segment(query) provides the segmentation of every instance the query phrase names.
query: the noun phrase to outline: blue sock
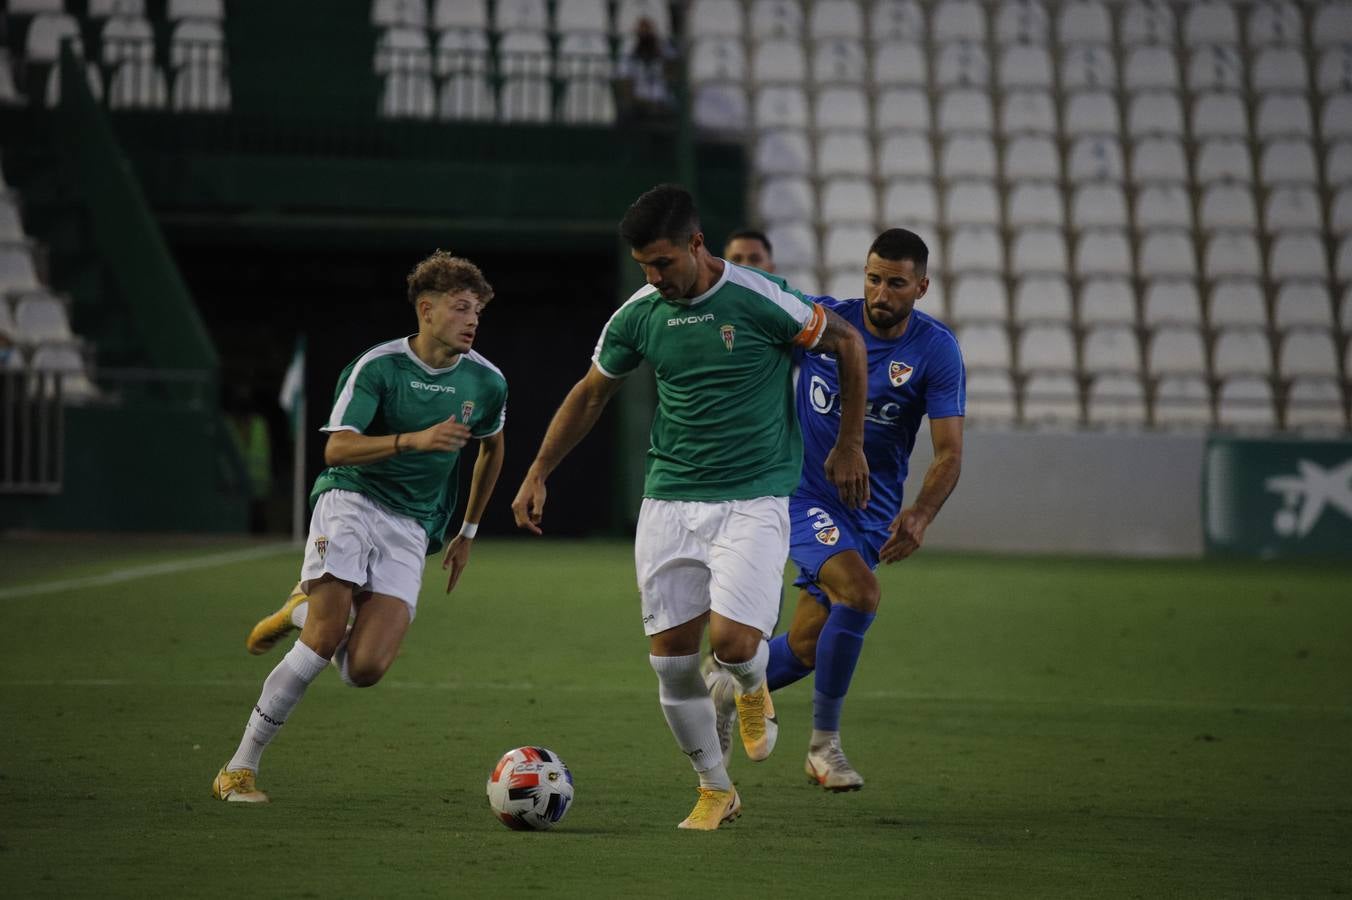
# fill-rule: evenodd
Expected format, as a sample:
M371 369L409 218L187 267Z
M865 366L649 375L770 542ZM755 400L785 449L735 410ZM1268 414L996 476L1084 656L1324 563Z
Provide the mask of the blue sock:
M816 669L814 699L814 728L820 731L838 731L842 706L861 652L865 633L876 615L858 611L842 604L833 604L818 640L816 654Z
M766 676L769 689L773 691L802 679L813 670L799 660L789 647L787 632L773 637L769 642L770 653Z

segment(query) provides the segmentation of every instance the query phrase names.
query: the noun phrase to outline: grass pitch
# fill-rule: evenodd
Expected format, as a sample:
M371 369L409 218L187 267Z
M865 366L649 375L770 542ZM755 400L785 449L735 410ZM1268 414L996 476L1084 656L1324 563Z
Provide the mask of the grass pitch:
M811 678L776 694L783 729L776 754L762 764L733 759L746 814L712 835L674 829L694 802L694 777L664 725L641 631L628 543L483 540L456 595L444 597L433 566L402 657L379 687L354 691L325 672L266 755L260 781L275 802L259 809L212 801L209 782L234 749L263 679L281 654L250 658L242 646L252 622L279 603L299 568L295 552L249 555L239 542L165 546L144 541L52 539L0 542L0 722L0 892L7 896L691 897L696 896L996 897L1323 896L1352 892L1352 569L1290 564L1113 562L922 555L881 571L885 597L845 708L845 749L868 782L862 793L832 796L806 783L801 764L811 720ZM488 812L483 782L501 751L529 742L556 749L574 770L578 799L561 825L546 834L508 832ZM174 562L243 548L246 557L181 571ZM34 584L71 580L57 592L32 593Z

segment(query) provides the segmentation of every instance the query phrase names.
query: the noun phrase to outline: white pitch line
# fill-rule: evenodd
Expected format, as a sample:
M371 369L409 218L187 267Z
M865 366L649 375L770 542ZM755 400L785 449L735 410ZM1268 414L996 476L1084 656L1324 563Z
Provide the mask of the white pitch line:
M280 543L159 563L116 570L101 574L69 579L36 583L7 588L0 588L0 600L41 595L121 583L161 575L178 573L265 557L297 549L288 543Z

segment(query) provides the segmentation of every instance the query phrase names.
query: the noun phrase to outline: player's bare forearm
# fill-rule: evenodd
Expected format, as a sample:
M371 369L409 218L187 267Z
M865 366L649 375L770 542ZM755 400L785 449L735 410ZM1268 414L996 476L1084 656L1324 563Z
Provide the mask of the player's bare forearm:
M481 440L479 449L473 471L464 517L465 522L476 523L480 522L493 492L502 467L505 453L505 442L503 432L499 432Z
M353 466L368 465L408 452L451 452L461 449L471 437L469 428L452 418L420 431L389 435L371 436L348 430L335 431L329 435L324 452L325 464L329 466Z
M544 480L593 428L609 400L621 384L620 380L608 378L593 366L587 373L569 392L551 420L536 457L527 475Z
M836 441L825 462L826 475L836 486L842 500L849 508L863 508L869 500L868 466L863 449L863 429L867 398L867 352L862 338L853 326L832 311L826 310L827 323L815 349L836 356L839 380L841 410L839 430Z
M963 417L950 417L931 420L931 433L934 455L913 506L918 513L926 517L926 522L932 522L958 483L961 471L963 432Z

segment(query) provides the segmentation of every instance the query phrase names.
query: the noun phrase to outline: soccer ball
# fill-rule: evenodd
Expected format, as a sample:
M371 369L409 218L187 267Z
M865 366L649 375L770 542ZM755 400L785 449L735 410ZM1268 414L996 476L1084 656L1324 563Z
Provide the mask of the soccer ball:
M571 772L556 753L541 747L521 747L506 752L495 766L487 782L487 793L490 805L501 822L513 830L547 830L562 819L572 802L574 791Z

